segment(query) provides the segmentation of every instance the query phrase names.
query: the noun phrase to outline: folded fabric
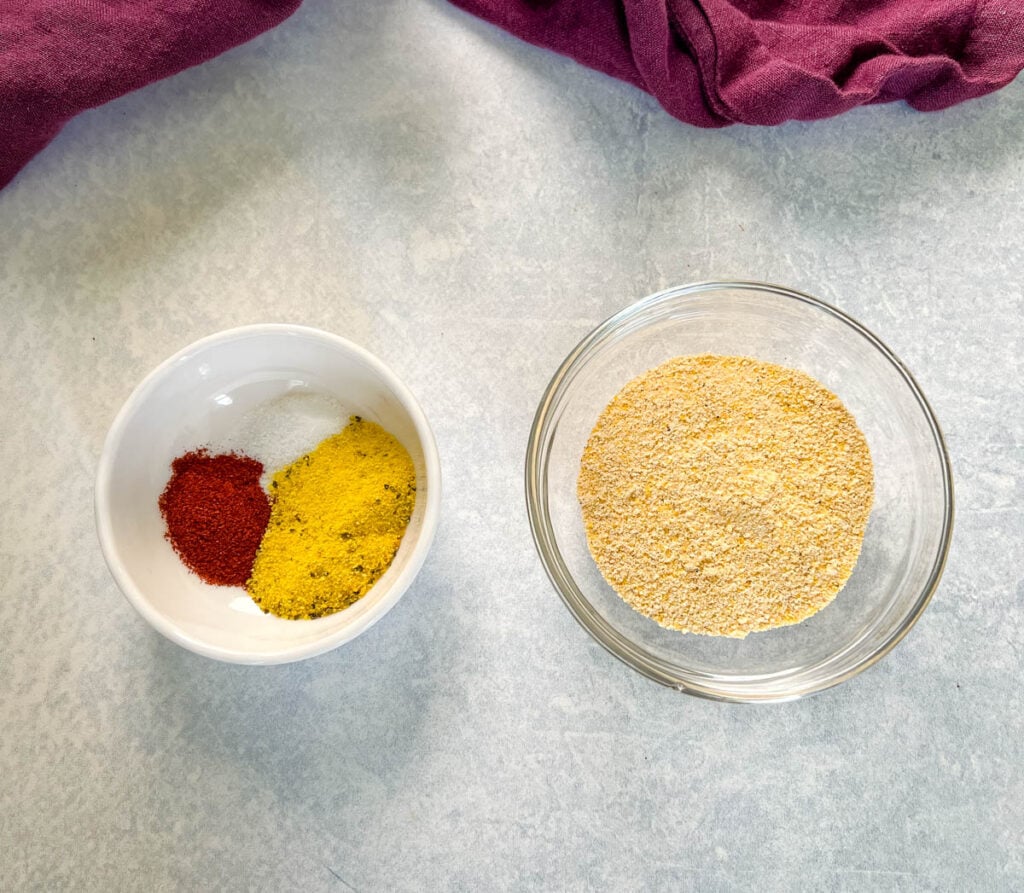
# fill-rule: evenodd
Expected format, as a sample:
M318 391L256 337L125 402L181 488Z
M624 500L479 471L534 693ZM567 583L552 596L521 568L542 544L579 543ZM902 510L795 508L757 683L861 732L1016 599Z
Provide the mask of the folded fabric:
M672 115L701 127L720 127L731 123L766 124L829 117L858 105L903 99L916 109L935 110L994 91L1012 81L1024 67L1024 3L1014 0L451 0L458 5L535 44L549 48L651 92ZM78 113L204 61L275 26L294 12L302 0L0 0L0 189Z
M47 145L72 116L144 85L200 63L271 28L289 16L302 0L0 0L0 188L7 184L31 157Z
M1024 4L1018 0L451 0L456 4L532 43L572 57L582 63L647 90L675 117L701 127L719 127L734 123L773 125L790 119L809 120L834 116L859 105L904 100L918 110L937 110L996 90L1012 81L1024 67Z

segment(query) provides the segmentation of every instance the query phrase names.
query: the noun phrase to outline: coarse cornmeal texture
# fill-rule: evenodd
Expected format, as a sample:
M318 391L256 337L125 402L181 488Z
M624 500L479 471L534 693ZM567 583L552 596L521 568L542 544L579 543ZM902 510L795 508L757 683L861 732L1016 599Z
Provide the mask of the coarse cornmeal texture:
M246 588L253 600L265 611L287 619L310 619L334 613L358 601L389 568L410 520L415 502L416 480L413 462L404 447L381 426L354 416L342 431L324 441L312 451L274 474L271 484L271 515Z
M802 621L828 604L844 586L856 564L873 499L873 468L867 442L851 414L835 395L805 373L744 357L705 355L672 359L629 382L604 409L584 449L577 488L589 549L604 578L630 606L665 627L701 634L736 637Z

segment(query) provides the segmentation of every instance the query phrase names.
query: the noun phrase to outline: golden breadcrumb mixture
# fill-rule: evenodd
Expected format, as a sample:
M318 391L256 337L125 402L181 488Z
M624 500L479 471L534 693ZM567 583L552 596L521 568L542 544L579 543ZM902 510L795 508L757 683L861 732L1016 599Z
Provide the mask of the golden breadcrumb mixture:
M583 452L577 490L590 551L604 578L629 605L666 627L694 633L735 637L803 621L832 601L850 577L859 554L873 498L873 469L867 441L850 413L835 395L805 373L745 357L702 355L672 359L629 382L602 412Z

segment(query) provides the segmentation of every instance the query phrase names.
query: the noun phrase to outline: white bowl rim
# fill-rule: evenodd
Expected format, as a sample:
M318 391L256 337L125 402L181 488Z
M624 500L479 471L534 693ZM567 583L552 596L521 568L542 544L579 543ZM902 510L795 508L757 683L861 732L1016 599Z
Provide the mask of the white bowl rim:
M525 459L525 494L532 537L546 575L575 620L610 654L647 678L684 693L712 700L738 703L791 701L823 691L858 675L890 653L915 624L931 600L944 571L951 544L955 512L952 468L948 450L934 411L910 371L880 338L852 317L827 302L795 289L758 280L707 280L669 287L626 306L599 323L579 341L558 367L544 391L533 419ZM651 657L644 648L626 639L597 613L573 579L563 561L548 520L546 500L547 484L542 478L548 462L542 454L542 441L554 398L568 374L587 350L639 311L672 299L725 290L767 292L810 305L840 320L874 346L899 373L918 402L932 434L941 466L944 508L943 527L930 575L911 610L888 636L867 658L827 679L785 692L759 691L738 686L725 687L692 679L682 681L662 668L663 661ZM567 578L580 598L562 584Z
M128 601L153 628L178 645L203 656L230 663L267 665L293 662L320 655L355 638L367 630L393 607L409 587L421 568L435 536L440 513L441 485L440 461L435 438L425 415L414 395L392 370L367 350L343 337L314 327L284 323L261 323L241 326L219 331L189 344L156 366L133 390L115 417L106 437L100 456L96 478L94 507L97 532L104 558L115 581ZM129 574L120 556L113 534L110 503L110 490L114 473L113 461L132 417L170 370L182 360L197 351L241 338L262 335L294 335L330 344L356 356L381 376L409 414L422 445L427 479L430 483L420 533L408 562L391 584L385 596L355 622L319 639L293 646L260 652L251 652L215 645L184 632L151 604Z

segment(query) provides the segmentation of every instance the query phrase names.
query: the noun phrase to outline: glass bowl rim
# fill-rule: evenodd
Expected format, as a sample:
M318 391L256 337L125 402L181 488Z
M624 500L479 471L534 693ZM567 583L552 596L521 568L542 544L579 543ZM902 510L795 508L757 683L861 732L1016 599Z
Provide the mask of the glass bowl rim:
M853 318L825 301L788 287L752 280L708 280L667 288L631 304L602 321L571 350L551 378L538 405L531 428L525 461L525 487L528 516L533 540L547 576L573 617L606 651L647 678L684 693L708 699L729 702L776 702L793 700L823 691L855 676L885 657L908 633L928 605L938 585L947 560L952 537L954 506L952 469L947 447L933 410L909 370L880 338ZM831 316L868 341L899 374L917 402L932 435L941 468L943 488L943 518L939 544L927 580L910 609L893 630L866 656L835 674L794 686L791 691L758 691L756 687L723 687L693 678L684 679L667 667L665 662L629 640L602 617L579 588L560 553L548 511L546 472L549 458L544 448L552 411L562 390L598 347L630 321L649 310L674 300L722 290L764 292L809 305ZM846 648L811 668L818 669L844 655Z

